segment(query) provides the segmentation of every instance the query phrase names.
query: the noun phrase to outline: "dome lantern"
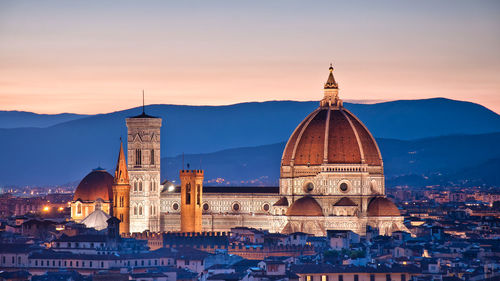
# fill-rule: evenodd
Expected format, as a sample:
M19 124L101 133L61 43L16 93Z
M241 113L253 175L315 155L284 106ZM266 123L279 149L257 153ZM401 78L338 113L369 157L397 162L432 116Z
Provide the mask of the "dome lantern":
M334 68L333 68L332 64L330 64L329 71L329 75L327 80L324 86L324 98L321 100L320 105L322 107L330 107L332 106L337 107L341 107L342 105L342 101L338 96L338 85L334 77L333 72Z

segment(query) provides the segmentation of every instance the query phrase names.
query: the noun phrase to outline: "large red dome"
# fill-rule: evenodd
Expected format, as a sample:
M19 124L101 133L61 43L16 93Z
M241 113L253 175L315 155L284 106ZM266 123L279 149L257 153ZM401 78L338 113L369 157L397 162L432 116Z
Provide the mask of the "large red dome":
M322 105L303 120L294 131L289 139L282 156L282 166L295 165L347 164L366 164L374 166L382 166L382 158L375 140L361 121L353 114L342 106Z
M75 201L79 199L83 201L95 201L99 198L105 201L112 201L112 193L113 177L104 169L99 168L94 170L82 179L75 191L73 200Z

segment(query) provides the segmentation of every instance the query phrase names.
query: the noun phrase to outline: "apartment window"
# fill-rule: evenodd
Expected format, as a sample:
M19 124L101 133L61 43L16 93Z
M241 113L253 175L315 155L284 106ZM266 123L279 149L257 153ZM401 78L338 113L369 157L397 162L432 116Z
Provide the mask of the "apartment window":
M5 264L6 262L6 257L4 256L2 256L2 263Z
M190 183L187 183L186 186L185 191L186 195L185 193L186 199L186 204L188 204L189 205L191 201L191 187Z
M338 277L338 281L343 281L343 275L340 274Z
M90 268L91 267L93 266L93 262L91 260L89 263Z
M136 159L135 164L139 166L141 165L142 154L140 149L136 149Z
M61 261L59 259L58 264L58 266L61 266Z
M370 276L370 281L375 281L375 276L376 275L372 274Z
M359 277L356 273L354 276L354 281L359 281Z
M386 281L391 281L391 275L390 274L386 274Z
M104 266L104 263L102 261L101 263L101 268L105 267Z
M154 149L151 149L151 159L150 164L153 165L155 164L155 155L154 151L155 153Z
M328 276L326 275L322 275L321 277L321 281L328 281Z
M38 260L35 260L35 266L38 266Z
M313 276L307 275L306 277L306 281L313 281Z
M76 267L79 267L79 263L80 262L76 261Z
M16 263L15 262L15 258L16 257L12 256L12 264Z
M55 268L55 260L53 260L52 264Z
M401 274L401 281L406 281L406 275L405 274Z
M72 261L70 261L70 267L74 266L73 265Z

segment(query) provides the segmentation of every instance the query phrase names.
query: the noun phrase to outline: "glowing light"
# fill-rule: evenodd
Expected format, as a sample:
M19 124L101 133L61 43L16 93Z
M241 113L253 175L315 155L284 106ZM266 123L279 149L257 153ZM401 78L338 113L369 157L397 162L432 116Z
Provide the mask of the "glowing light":
M63 211L65 209L63 207L59 207L58 209L59 211Z
M175 188L174 185L170 185L168 188L169 193L170 192L174 191Z
M44 206L43 209L44 212L47 212L51 209L47 206Z

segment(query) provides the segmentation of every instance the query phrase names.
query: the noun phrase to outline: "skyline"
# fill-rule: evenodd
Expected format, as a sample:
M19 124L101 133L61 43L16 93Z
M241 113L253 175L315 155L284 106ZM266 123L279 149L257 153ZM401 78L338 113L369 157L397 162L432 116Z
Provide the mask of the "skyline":
M278 100L308 101L321 99L323 84L326 80L329 63L333 62L341 98L345 100L391 100L442 97L478 103L496 112L500 113L500 20L497 16L500 4L493 1L467 2L463 1L413 2L386 1L379 3L362 2L353 4L321 2L313 6L296 1L241 3L218 1L209 3L197 2L168 3L152 1L140 6L129 1L101 3L97 1L75 2L51 1L41 3L34 1L2 1L0 8L0 110L17 110L51 114L65 112L85 114L104 113L139 106L142 102L142 88L146 93L146 104L224 105L244 102Z

